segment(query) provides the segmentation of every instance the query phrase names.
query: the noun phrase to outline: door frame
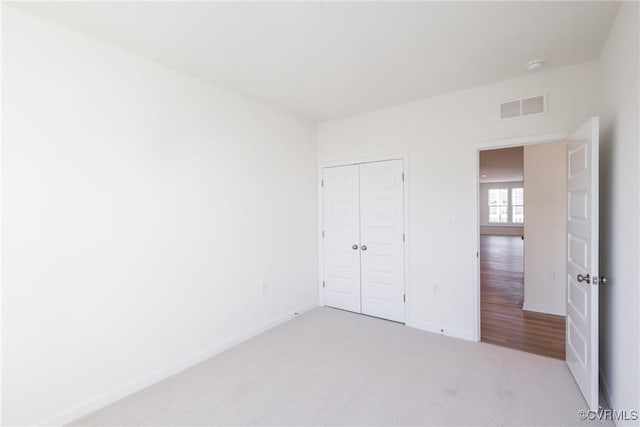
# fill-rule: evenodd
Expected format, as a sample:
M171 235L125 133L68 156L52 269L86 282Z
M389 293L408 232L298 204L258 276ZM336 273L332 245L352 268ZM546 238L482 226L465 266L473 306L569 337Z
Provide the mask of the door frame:
M479 343L481 339L481 305L480 260L479 256L480 250L480 202L479 185L480 183L479 172L480 151L491 149L498 149L541 144L564 141L570 134L564 133L557 133L520 137L477 143L473 145L473 154L474 170L473 179L473 201L474 211L471 216L472 220L474 235L474 245L476 249L476 254L474 274L474 305L476 312L474 317L476 323L474 340Z
M324 301L324 294L322 285L324 278L324 260L323 256L324 248L324 240L322 235L322 231L324 226L323 209L323 188L322 183L323 173L323 169L333 167L345 166L394 160L402 160L404 173L403 190L403 224L405 236L405 241L403 246L404 252L404 293L406 298L405 303L405 317L404 324L407 325L411 323L410 309L411 293L409 269L409 247L410 239L408 215L409 173L408 161L409 157L407 153L402 154L386 155L365 157L346 160L324 161L319 162L317 182L318 196L318 227L317 231L318 245L318 306L325 306Z

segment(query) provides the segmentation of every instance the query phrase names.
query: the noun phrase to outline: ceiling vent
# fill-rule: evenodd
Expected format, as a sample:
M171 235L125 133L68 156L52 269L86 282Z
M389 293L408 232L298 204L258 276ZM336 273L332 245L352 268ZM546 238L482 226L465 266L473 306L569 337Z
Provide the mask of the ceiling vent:
M545 113L547 108L546 96L544 95L543 95L504 102L500 104L500 119L505 119L538 114Z

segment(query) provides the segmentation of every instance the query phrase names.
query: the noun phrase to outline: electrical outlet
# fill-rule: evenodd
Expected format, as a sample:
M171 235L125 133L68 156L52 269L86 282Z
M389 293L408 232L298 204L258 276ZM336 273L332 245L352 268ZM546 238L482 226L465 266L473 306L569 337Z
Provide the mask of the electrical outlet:
M261 286L261 292L262 294L266 294L268 291L268 287L266 282L263 282Z
M433 287L433 293L435 294L439 294L439 286L436 284L434 284Z
M554 281L556 280L556 272L551 272L550 277L551 280Z

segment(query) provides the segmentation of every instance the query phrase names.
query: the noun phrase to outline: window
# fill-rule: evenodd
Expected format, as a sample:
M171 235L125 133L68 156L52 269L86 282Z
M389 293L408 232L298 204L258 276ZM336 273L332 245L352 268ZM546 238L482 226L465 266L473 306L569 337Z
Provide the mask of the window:
M524 224L524 188L496 188L488 190L489 218L489 223L496 224Z
M489 189L489 223L508 223L508 209L509 205L508 200L508 189Z
M516 223L520 224L524 223L524 188L513 188L512 191L511 203L512 207L512 223Z

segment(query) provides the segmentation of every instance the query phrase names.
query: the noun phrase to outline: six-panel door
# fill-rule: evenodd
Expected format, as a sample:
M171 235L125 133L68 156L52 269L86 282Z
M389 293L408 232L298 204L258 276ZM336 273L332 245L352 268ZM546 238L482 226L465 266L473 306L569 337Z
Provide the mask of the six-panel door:
M403 160L391 160L338 167L325 168L323 172L324 290L324 301L325 305L396 321L404 322L404 209Z
M567 138L567 201L568 205L567 226L567 261L566 362L591 410L597 410L599 402L598 319L599 272L598 267L598 188L599 118L593 117Z
M360 261L359 243L360 239L359 208L359 165L342 166L323 170L323 227L324 237L323 242L324 276L324 301L326 305L355 312L361 312Z

